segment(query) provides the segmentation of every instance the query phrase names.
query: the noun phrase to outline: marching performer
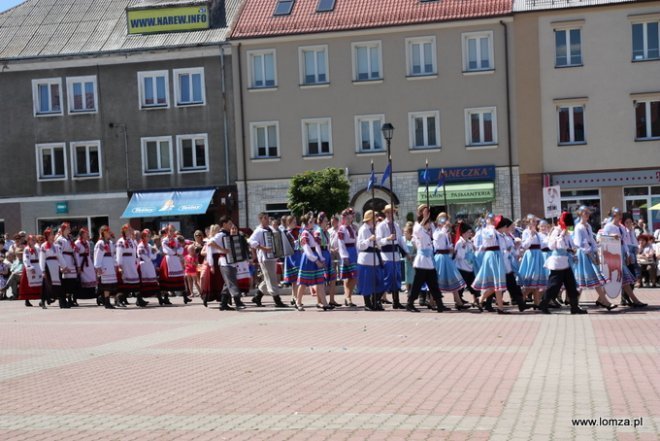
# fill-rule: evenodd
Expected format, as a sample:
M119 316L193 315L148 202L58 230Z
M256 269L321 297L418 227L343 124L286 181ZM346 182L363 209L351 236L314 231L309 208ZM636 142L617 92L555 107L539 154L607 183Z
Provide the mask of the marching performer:
M208 302L215 300L220 301L224 283L221 272L220 263L221 254L219 248L209 244L215 239L219 240L221 245L221 238L215 236L219 235L221 228L219 224L214 224L210 227L206 246L205 244L206 254L206 258L205 269L202 270L202 285L203 289L202 298L204 306L208 308Z
M315 240L312 228L313 221L310 214L306 214L301 219L302 229L300 233L299 242L303 253L301 258L300 267L298 278L298 288L296 302L296 309L304 312L303 299L307 286L311 289L315 287L317 294L322 292L323 309L326 310L332 309L325 301L324 285L325 281L325 263L323 259L320 247Z
M86 228L79 229L79 236L74 245L74 254L77 260L77 268L79 269L80 283L80 287L77 294L79 298L90 299L96 298L96 292L98 283L96 273L93 262L93 253L92 246L89 240L89 233Z
M114 258L115 250L115 246L111 238L112 233L106 224L99 229L99 240L96 242L94 250L94 266L96 273L100 280L99 288L103 296L103 303L106 309L115 309L110 300L110 296L115 295L117 290L117 279L116 262Z
M596 305L610 310L614 309L618 305L613 305L607 298L604 286L607 282L599 267L598 248L594 238L591 226L589 223L590 211L585 205L578 208L578 213L580 220L573 231L573 243L577 250L574 268L574 273L577 286L579 290L592 288L596 290L598 297Z
M220 231L207 242L208 250L214 248L214 254L217 250L220 256L218 261L221 275L224 282L223 290L220 294L220 299L221 303L219 309L221 311L234 310L240 310L246 308L241 299L241 292L238 285L237 270L236 264L229 263L226 255L231 254L231 250L223 247L224 237L231 236L231 231L233 224L231 220L226 214L219 219ZM229 301L232 296L236 307L229 306ZM213 265L210 272L214 273L216 269Z
M44 286L49 297L58 299L60 308L70 308L65 296L60 275L60 269L63 273L70 271L67 263L62 256L60 247L54 243L54 237L51 229L49 228L43 232L45 243L40 247L39 258L39 263L45 278Z
M137 246L133 238L133 230L129 224L121 226L120 237L116 242L115 247L116 252L115 257L118 270L118 291L115 298L115 306L124 307L128 305L126 298L130 293L139 293L139 281L137 251Z
M298 241L298 234L297 221L295 216L288 216L286 219L286 229L284 233L285 237L283 239L285 247L288 244L292 251L284 260L284 282L291 286L291 304L295 307L296 301L298 274L300 265L301 253Z
M79 306L76 299L77 293L79 286L77 259L75 255L75 244L71 234L70 224L64 221L61 225L55 238L55 242L61 250L62 257L66 263L66 268L63 268L61 274L62 289L67 299L69 306Z
M545 261L542 251L544 244L544 238L538 230L538 218L532 214L527 215L528 224L522 235L521 247L525 250L519 267L518 276L518 284L523 290L523 294L525 298L532 293L534 305L538 306L547 285L547 273L544 267Z
M498 234L498 238L504 259L503 260L505 269L507 290L513 303L517 304L519 311L523 311L532 307L526 304L522 291L517 283L516 278L518 264L517 257L516 240L513 235L513 231L516 226L508 219L504 217L500 223L500 228L497 228Z
M473 305L477 307L481 310L481 306L479 302L480 292L471 287L475 277L475 247L471 239L474 232L471 226L464 222L458 221L456 234L460 236L454 245L455 263L460 274L466 285L466 289L473 295ZM463 288L459 292L459 296L462 296Z
M155 296L160 298L160 288L154 263L157 258L149 242L151 238L151 231L145 228L140 234L140 241L137 245L138 266L140 281L140 293L137 298L136 305L139 307L146 307L149 302L145 301L143 297Z
M355 307L356 306L352 301L352 295L356 285L357 270L357 251L355 247L356 239L356 233L353 227L353 219L354 213L352 208L347 208L341 212L341 224L338 229L337 238L340 260L340 277L344 282L344 302L345 306Z
M462 310L470 308L470 305L464 304L460 297L458 291L464 288L466 284L458 271L452 258L454 246L450 237L450 222L446 213L440 212L436 218L436 227L433 236L434 258L434 265L437 273L438 281L438 288L442 291L449 291L453 294L456 310Z
M550 314L549 305L550 301L558 295L563 285L564 286L571 306L571 314L587 314L586 310L580 308L578 304L578 297L579 295L571 263L575 251L568 227L573 226L573 218L571 214L563 211L558 222L559 226L554 228L547 239L548 246L551 251L551 256L547 259L546 264L547 268L550 269L550 275L548 281L548 287L539 306L539 310L545 314Z
M401 303L399 293L401 289L402 280L401 267L401 257L408 258L405 239L399 226L394 220L394 215L398 209L389 204L384 209L385 219L376 226L376 235L381 251L381 258L384 264L384 281L385 291L392 293L393 301L392 309L406 309Z
M162 236L161 244L164 257L161 262L159 283L164 295L162 302L158 303L171 305L169 298L169 292L185 291L184 278L184 270L181 257L183 254L183 247L179 244L174 226L170 224L166 228L166 236ZM190 300L184 295L184 300L186 304Z
M317 217L317 222L314 231L314 237L321 250L321 254L324 260L324 274L326 290L326 294L328 294L329 300L328 304L332 307L340 307L341 305L335 301L337 276L335 271L334 264L332 257L331 240L328 230L329 224L328 219L325 213L321 212Z
M39 306L46 310L48 298L42 287L43 279L43 273L39 264L39 250L35 244L35 235L28 235L23 254L23 269L19 286L19 300L25 300L25 307L32 307L30 300L40 300Z
M475 290L484 291L482 297L482 302L486 301L494 294L496 298L497 308L497 314L507 314L508 312L503 309L503 301L502 296L507 287L506 280L506 273L504 259L500 244L500 234L495 228L506 228L511 222L502 216L497 216L481 230L481 245L479 251L482 252L483 259L472 285ZM493 308L487 302L485 309L494 312Z
M379 300L385 291L382 259L379 248L377 246L377 238L374 226L374 214L373 210L369 210L364 213L363 223L358 232L357 238L358 258L358 292L364 297L365 310L372 311L384 310Z
M275 303L275 308L285 308L288 306L283 303L280 296L281 292L278 279L277 270L277 258L274 257L272 245L267 243L267 236L274 240L273 231L270 225L270 219L267 213L261 212L258 216L260 225L256 227L254 231L248 240L251 248L257 250L257 259L262 272L263 280L259 285L256 297L254 301L259 307L265 293L271 295Z

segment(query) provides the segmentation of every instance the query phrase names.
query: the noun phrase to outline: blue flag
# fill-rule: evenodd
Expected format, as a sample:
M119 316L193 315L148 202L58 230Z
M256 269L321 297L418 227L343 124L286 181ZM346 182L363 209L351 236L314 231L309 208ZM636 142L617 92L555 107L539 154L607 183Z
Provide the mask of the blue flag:
M389 163L388 164L385 170L381 179L380 184L381 186L385 186L385 183L387 179L388 179L391 173L391 167Z
M369 191L371 191L373 187L376 183L376 178L374 170L372 169L370 177L368 182L367 189Z
M444 186L445 180L445 176L443 171L440 176L439 180L433 194L435 196L440 188L440 187Z
M424 171L422 175L422 179L425 184L427 184L429 183L428 174L428 166Z

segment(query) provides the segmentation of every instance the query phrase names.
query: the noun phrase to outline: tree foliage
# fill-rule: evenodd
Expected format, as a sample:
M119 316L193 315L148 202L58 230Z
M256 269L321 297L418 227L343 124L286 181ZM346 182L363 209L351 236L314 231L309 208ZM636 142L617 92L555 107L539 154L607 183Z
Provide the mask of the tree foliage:
M349 196L350 184L342 169L336 168L327 168L319 171L306 171L292 177L288 192L288 207L295 215L299 216L310 211L317 213L322 211L330 215L340 212L349 205Z

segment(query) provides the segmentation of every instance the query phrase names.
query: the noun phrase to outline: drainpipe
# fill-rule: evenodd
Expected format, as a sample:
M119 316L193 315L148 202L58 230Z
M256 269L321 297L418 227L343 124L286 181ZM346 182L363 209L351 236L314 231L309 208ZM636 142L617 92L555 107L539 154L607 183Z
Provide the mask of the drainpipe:
M514 193L513 161L512 156L512 133L511 122L510 99L510 83L509 60L508 31L508 27L504 21L500 19L500 23L504 29L505 59L506 94L507 133L508 141L508 161L509 175L510 195L511 219L515 219L514 200L515 202Z
M224 139L224 146L225 150L224 154L225 168L225 185L228 186L230 182L229 172L230 174L229 157L228 123L228 110L226 90L225 54L224 46L221 46L221 55L220 59L221 69L221 88L223 104L223 117Z
M238 64L239 99L240 109L240 118L241 124L240 124L242 148L242 160L243 182L245 205L245 226L249 225L249 212L247 180L247 168L246 147L246 143L244 109L243 79L242 74L241 49L241 43L237 43L236 50L237 54L236 61Z

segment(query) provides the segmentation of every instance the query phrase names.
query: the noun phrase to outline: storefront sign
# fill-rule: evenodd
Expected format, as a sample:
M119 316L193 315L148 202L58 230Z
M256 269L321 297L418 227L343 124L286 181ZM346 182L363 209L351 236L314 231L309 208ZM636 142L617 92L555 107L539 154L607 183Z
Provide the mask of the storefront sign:
M441 173L444 169L445 179L446 182L484 181L494 181L496 176L496 171L495 166L476 166L472 167L456 167L440 169L442 168L428 168L428 182L430 186L435 186L440 179ZM418 170L418 181L420 185L425 185L423 174L426 169Z
M660 169L653 169L651 170L640 170L613 172L568 174L554 175L552 178L552 185L560 185L562 189L592 188L603 187L646 185L651 185L660 183Z
M559 217L561 213L561 197L560 186L552 186L550 187L544 187L543 190L544 216L546 218Z
M460 184L448 184L444 190L441 186L436 193L434 186L429 188L429 202L431 206L444 205L445 194L448 203L454 204L465 203L476 203L489 202L495 199L494 183L490 182L484 183ZM418 189L418 203L426 203L426 187L421 185Z
M68 201L58 201L60 202L56 202L56 214L68 214L69 210L68 209Z
M128 34L141 34L186 31L205 29L209 29L209 13L207 5L196 6L174 7L166 7L143 9L127 9Z
M206 190L197 190L158 192L137 192L132 195L131 199L121 218L164 217L198 214L206 213L207 209L216 190L211 189Z

